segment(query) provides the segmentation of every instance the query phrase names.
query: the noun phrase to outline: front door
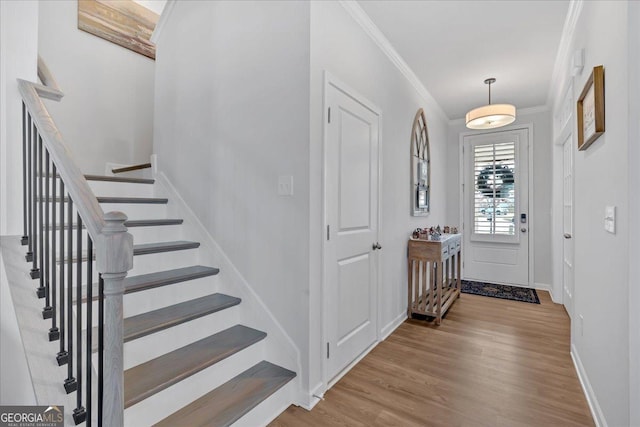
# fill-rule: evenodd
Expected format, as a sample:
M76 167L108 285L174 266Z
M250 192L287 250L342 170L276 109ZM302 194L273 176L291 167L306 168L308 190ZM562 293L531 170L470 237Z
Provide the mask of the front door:
M327 319L327 376L329 381L334 378L377 340L377 265L375 244L378 240L378 186L379 174L378 155L380 114L365 101L361 100L329 81L326 90L327 111L325 125L326 138L325 143L326 167L325 172L325 219L326 223L325 266L325 315Z
M573 150L572 137L571 133L564 143L563 148L563 247L563 303L569 316L573 317L573 290L574 286L573 265L574 256L573 233Z
M529 286L529 225L530 221L528 209L528 129L517 129L463 136L464 176L463 198L464 258L464 278L478 281Z

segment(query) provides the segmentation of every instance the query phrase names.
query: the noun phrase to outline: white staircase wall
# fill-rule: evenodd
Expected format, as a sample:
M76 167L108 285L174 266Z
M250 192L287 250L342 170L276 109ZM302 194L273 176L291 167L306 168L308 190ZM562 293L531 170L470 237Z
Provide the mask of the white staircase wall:
M210 247L215 266L220 267L220 286L246 290L242 304L256 309L248 311L256 314L253 324L283 343L283 350L292 348L276 324L292 339L303 355L308 353L309 329L309 224L309 2L224 2L177 2L171 6L172 12L157 40L156 79L154 121L154 153L158 155L158 168L175 187L202 226L194 237L202 241L205 232L218 244ZM270 361L298 372L298 381L307 369L307 357L301 359L302 371L290 362L291 355L284 350L281 361L275 358ZM293 196L277 195L278 179L280 175L293 176ZM265 321L262 317L266 306L274 317ZM171 197L169 213L174 205Z
M78 166L85 173L103 174L105 162L110 161L129 165L147 162L151 153L153 120L154 60L81 30L77 29L78 2L74 0L44 1L39 1L38 49L65 95L61 103L50 102L46 104Z

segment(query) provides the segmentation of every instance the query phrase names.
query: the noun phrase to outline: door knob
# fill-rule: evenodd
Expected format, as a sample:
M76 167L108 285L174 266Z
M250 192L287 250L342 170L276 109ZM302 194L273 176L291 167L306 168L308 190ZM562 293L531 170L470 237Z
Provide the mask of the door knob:
M527 229L523 227L523 228L520 229L521 232L526 233L527 231Z
M373 244L372 247L373 250L380 249L382 249L382 246L377 242Z
M572 235L568 233L564 233L564 238L567 239L571 239L572 237Z

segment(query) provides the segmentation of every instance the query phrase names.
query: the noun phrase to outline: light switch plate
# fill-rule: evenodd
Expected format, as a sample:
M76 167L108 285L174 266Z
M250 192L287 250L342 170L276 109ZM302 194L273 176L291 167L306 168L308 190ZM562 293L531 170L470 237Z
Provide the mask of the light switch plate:
M615 206L606 206L605 210L605 214L604 223L605 230L613 234L615 234L615 225L616 219L615 210Z
M293 196L293 176L289 175L284 176L278 176L278 195L285 196Z

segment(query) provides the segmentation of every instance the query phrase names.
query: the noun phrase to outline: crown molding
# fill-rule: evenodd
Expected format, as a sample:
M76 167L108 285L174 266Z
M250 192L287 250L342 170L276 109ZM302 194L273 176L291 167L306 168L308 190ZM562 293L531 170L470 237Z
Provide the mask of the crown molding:
M177 0L167 0L159 19L151 36L150 41L156 45L160 35L174 9L176 4L177 4Z
M361 7L356 0L339 0L339 3L364 30L365 32L389 59L411 84L421 96L434 106L437 112L444 121L450 121L445 112L428 91L412 70L395 49L390 42Z
M547 98L547 104L551 109L555 109L563 97L558 94L564 94L564 88L567 84L568 66L571 60L572 54L570 50L574 36L577 24L583 8L584 0L571 0L563 28L563 30L558 49L551 78L551 82Z
M519 118L519 117L534 114L550 111L549 105L542 105L538 106L523 108L516 108L516 117ZM465 118L454 119L449 121L448 124L452 127L461 125L465 126Z

